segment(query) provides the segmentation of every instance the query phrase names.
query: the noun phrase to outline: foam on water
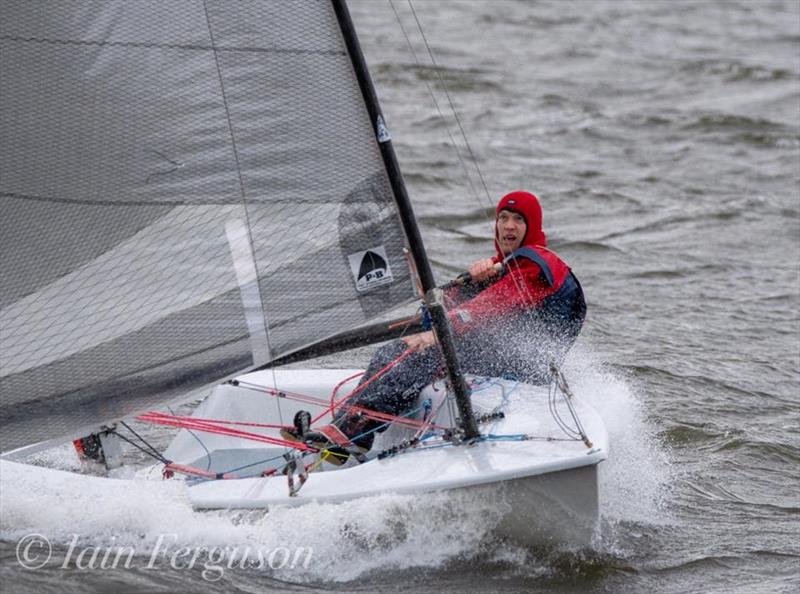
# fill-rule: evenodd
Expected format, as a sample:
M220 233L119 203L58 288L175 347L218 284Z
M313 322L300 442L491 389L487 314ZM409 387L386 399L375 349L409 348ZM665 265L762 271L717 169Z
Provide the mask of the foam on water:
M600 465L601 532L594 544L593 554L610 557L607 561L616 564L635 557L648 547L648 539L661 527L672 524L675 520L669 509L670 494L679 472L671 460L670 450L658 436L655 420L649 417L643 399L642 386L629 377L621 376L619 372L598 361L596 354L579 346L570 353L564 371L571 380L573 391L596 409L604 421L609 437L609 458Z
M278 549L312 549L312 560L307 567L286 568L292 579L349 581L373 570L439 566L451 559L474 554L504 512L492 501L482 501L464 494L434 494L419 498L391 494L337 505L310 504L299 508L276 508L265 514L192 511L183 481L118 480L82 475L4 461L0 463L2 513L0 539L13 542L33 532L45 535L53 544L67 546L76 536L85 547L131 547L147 557L161 539L172 551L182 547L235 549L238 555Z
M647 416L647 412L637 393L639 388L631 379L622 377L594 361L594 354L577 348L567 362L566 372L574 392L597 410L603 420L609 435L609 458L600 467L601 512L605 519L611 521L622 520L649 523L656 523L669 520L664 505L668 487L674 474L666 445L657 438L655 426Z
M229 547L242 556L260 549L312 549L312 560L307 566L273 570L275 578L305 581L351 581L374 571L399 570L424 567L439 568L455 562L478 558L496 567L512 567L539 575L548 562L536 554L492 539L492 531L505 511L501 499L483 500L474 495L451 492L421 496L385 495L337 505L312 503L298 508L276 508L267 513L193 512L182 481L118 480L2 461L0 468L1 539L12 542L31 532L43 533L55 544L68 545L76 534L86 546L129 546L148 555L163 534L171 548ZM595 552L626 555L616 543L620 537L616 523L654 523L666 519L660 503L671 471L629 383L591 363L591 355L579 351L571 356L566 369L574 392L597 408L606 423L611 443L610 459L601 465L601 507L604 526L612 525L613 541L603 537ZM76 467L65 448L38 457L36 461L72 471Z

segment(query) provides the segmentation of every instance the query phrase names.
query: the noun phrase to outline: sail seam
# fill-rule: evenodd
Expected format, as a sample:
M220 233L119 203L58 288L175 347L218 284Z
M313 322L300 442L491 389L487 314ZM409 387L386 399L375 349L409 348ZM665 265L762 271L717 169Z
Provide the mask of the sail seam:
M186 51L204 51L232 53L265 53L307 55L319 55L342 56L345 52L338 50L322 50L291 48L269 48L241 46L209 46L201 44L176 44L148 42L104 41L78 40L69 40L53 38L26 37L7 35L0 35L0 40L27 43L36 43L56 45L97 46L150 49L172 49Z
M68 204L100 206L193 206L216 205L229 205L238 203L242 198L235 198L215 200L194 200L190 201L180 200L117 200L83 199L64 198L32 195L12 192L0 192L0 197L41 202L63 203ZM317 199L310 199L299 197L291 197L289 198L270 198L268 202L272 203L285 202L293 204L324 204L324 201ZM250 199L259 202L267 202L268 200Z

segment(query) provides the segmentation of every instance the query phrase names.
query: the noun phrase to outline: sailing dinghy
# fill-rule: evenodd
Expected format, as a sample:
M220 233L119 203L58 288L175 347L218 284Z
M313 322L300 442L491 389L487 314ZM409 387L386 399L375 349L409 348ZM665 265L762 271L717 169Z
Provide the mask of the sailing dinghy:
M0 196L2 200L0 298L0 450L14 456L99 431L106 438L122 432L116 423L131 417L182 429L162 457L167 474L184 473L191 502L196 508L250 508L342 501L386 492L419 494L456 488L495 498L507 510L497 532L525 542L561 539L589 541L598 521L598 465L607 455L607 438L600 416L573 396L556 368L551 386L535 387L507 378L465 377L460 371L449 324L347 7L342 0L247 1L202 0L117 2L89 0L53 4L45 11L25 0L0 2ZM296 353L322 354L331 345L346 345L356 329L421 298L443 353L448 375L422 391L417 408L408 416L384 419L388 426L367 455L336 468L308 443L290 444L277 435L301 407L323 423L358 380L355 370L266 370ZM195 397L219 385L189 418L157 411L172 402Z

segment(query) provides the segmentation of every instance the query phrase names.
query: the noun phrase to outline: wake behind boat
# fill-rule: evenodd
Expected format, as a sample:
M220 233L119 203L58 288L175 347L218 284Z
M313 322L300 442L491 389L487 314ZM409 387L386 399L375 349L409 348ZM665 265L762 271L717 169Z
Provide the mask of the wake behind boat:
M130 417L185 429L161 458L167 473L186 472L199 482L188 487L196 508L237 508L345 500L383 492L416 493L457 489L491 493L509 505L503 532L526 542L574 536L585 542L597 526L597 464L606 457L606 435L598 416L569 394L563 376L554 368L550 391L505 379L468 377L462 371L441 289L437 287L370 77L345 2L139 2L122 5L90 0L54 5L43 14L27 1L0 2L0 108L2 176L0 334L0 450L33 449L92 433L80 446L114 457L109 448ZM331 400L348 372L258 372L296 353L320 354L356 328L419 300L442 353L446 377L421 392L413 413L370 418L392 424L367 453L336 469L328 468L333 449L279 438L299 408L286 396L297 393L319 420L336 410ZM153 411L238 376L238 386L223 385L188 419ZM281 407L266 403L265 390L272 390Z

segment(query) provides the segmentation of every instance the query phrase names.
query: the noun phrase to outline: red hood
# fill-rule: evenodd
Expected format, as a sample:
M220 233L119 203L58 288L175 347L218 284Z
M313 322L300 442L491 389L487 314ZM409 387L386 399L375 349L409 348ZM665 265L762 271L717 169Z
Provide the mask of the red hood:
M508 210L520 213L526 220L526 233L521 245L540 246L547 246L546 236L542 229L542 212L538 199L534 194L523 191L514 191L502 197L496 208L496 215L502 210ZM497 227L495 223L495 247L498 254L502 259L503 255L496 240L497 234Z

